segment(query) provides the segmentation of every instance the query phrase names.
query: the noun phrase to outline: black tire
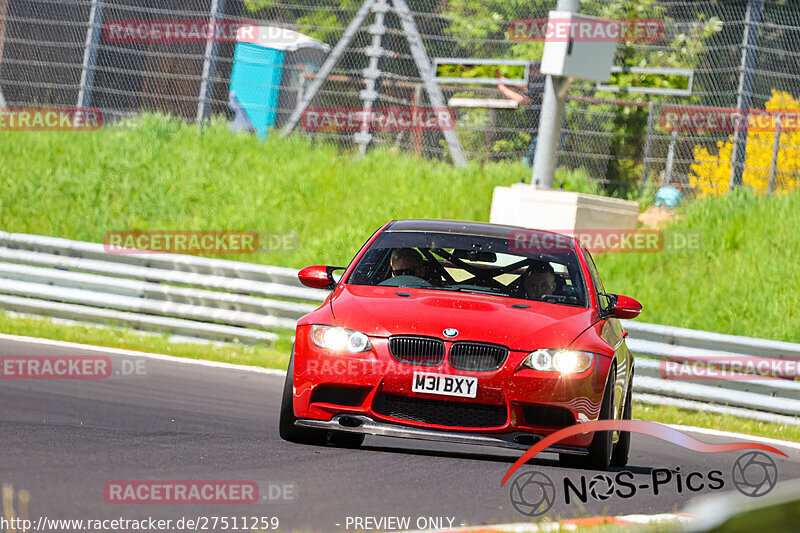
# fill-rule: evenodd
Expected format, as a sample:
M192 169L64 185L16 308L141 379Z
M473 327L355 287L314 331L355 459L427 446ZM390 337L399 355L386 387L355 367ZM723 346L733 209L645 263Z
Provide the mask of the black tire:
M631 433L628 431L620 431L619 438L614 448L611 460L611 465L615 467L625 467L628 463L631 439ZM622 417L623 420L631 420L632 416L632 381L633 376L631 375L626 396Z
M305 428L295 426L296 417L293 410L293 377L294 347L293 347L283 389L279 420L279 433L281 438L287 441L300 444L324 444L328 438L328 431L319 429Z
M361 446L365 438L364 434L337 431L333 431L329 437L329 441L332 445L344 448L356 448Z
M559 454L559 465L566 467L575 467L605 470L609 469L613 447L613 442L612 440L613 432L609 431L596 431L588 450L590 455L582 456L567 454ZM599 420L609 420L613 418L615 374L610 374L604 393L599 416Z

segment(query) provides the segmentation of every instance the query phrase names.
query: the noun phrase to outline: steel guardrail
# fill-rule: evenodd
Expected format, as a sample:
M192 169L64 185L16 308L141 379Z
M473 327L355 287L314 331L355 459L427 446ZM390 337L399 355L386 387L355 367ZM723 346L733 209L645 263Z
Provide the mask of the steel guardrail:
M277 340L280 334L291 335L297 319L319 306L329 292L301 286L295 269L220 259L164 253L124 254L106 252L104 245L45 236L0 232L0 309L35 315L136 328L142 330L222 341L268 343ZM761 360L800 360L800 344L717 333L625 320L622 326L629 332L628 345L637 358L633 392L638 399L650 403L746 416L761 420L800 425L800 382L789 379L755 379L751 376L733 374L730 379L696 381L664 378L665 361L705 364L710 359L752 357Z

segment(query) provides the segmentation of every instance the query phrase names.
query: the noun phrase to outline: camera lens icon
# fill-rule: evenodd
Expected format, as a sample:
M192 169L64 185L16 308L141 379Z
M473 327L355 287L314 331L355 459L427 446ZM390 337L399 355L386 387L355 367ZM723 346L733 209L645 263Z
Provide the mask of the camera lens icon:
M747 496L756 497L768 494L775 486L778 480L777 465L771 457L761 451L751 451L741 455L732 466L732 474L733 484L739 492Z
M534 517L542 515L552 508L555 502L555 486L550 478L541 472L533 471L520 473L512 482L510 489L510 497L512 505L519 513L530 517Z
M611 476L603 474L595 476L590 482L588 490L590 495L595 499L601 501L607 500L612 496L615 489L615 486Z

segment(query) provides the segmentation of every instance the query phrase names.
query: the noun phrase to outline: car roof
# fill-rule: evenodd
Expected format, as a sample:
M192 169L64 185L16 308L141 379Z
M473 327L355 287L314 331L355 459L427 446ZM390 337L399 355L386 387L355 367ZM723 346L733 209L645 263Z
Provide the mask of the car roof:
M451 233L464 235L481 236L491 238L508 238L514 231L523 231L527 234L548 235L564 235L554 232L507 225L502 225L478 222L432 219L407 219L394 221L383 231L388 232L428 232ZM572 241L571 237L567 237Z

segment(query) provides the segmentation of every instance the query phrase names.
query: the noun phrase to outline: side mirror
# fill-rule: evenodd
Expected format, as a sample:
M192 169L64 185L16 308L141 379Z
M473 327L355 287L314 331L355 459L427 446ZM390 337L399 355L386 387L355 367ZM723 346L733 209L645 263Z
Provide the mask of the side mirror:
M621 319L632 319L637 317L642 311L642 306L640 302L630 297L622 295L615 295L609 294L610 300L610 304L606 309L606 315L612 315Z
M319 289L333 289L341 276L334 276L333 271L345 269L347 267L341 267L318 265L304 268L298 272L298 277L301 283L307 287Z

